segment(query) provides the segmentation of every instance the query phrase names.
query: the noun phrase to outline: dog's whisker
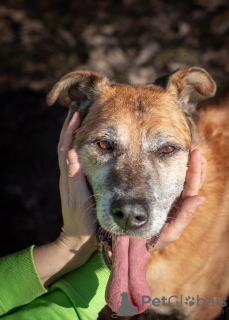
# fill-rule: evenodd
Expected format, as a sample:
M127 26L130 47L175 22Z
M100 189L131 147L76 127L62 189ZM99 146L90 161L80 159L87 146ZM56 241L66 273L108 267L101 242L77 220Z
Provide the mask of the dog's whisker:
M90 205L83 213L83 216L89 217L87 216L94 215L96 212L96 208L95 204Z
M96 224L98 221L97 217L92 221L92 225Z
M94 196L103 196L100 194L94 194L89 196L84 200L83 205L85 205L88 200L92 198L94 198Z
M89 210L93 207L94 207L97 205L94 203L88 207L83 213L83 216L86 216L86 214L88 211ZM95 208L94 209L95 211ZM89 213L90 215L90 212Z

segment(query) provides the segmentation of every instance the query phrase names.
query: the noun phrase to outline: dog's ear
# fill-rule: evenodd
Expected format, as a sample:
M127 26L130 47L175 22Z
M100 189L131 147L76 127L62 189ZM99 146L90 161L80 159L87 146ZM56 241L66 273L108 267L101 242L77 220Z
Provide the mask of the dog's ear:
M190 95L193 90L194 89L201 94L205 96L210 97L214 96L216 92L216 85L214 81L208 73L204 69L196 67L191 68L182 70L175 71L169 78L168 76L163 78L165 91L173 95L179 102L183 104L189 102ZM160 82L158 80L154 83L160 85Z
M47 97L47 104L50 106L54 104L61 94L62 96L62 103L66 106L72 109L72 111L79 111L83 118L87 112L89 107L93 102L100 92L109 82L107 78L97 73L89 71L76 71L67 74L60 79L54 86L49 93Z

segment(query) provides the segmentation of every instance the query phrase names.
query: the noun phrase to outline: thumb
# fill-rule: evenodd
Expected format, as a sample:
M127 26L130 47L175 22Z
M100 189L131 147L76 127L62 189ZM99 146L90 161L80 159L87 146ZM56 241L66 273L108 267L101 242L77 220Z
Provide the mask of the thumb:
M78 155L75 149L71 149L67 154L68 172L68 176L70 179L71 180L78 180L78 177L81 170L81 167L79 161Z
M205 200L205 198L201 196L193 196L188 198L183 202L181 206L174 215L171 219L168 219L168 223L165 224L162 230L159 240L160 241L167 244L175 242L180 236L184 230L188 225L192 219L197 209Z
M197 195L198 196L193 196L186 199L182 204L180 208L177 213L177 215L175 218L175 220L174 225L179 232L182 233L192 219L198 207L205 202L205 198L201 196Z
M74 194L78 196L81 201L85 200L90 194L89 190L88 189L86 181L79 159L76 149L72 149L68 152L67 156L68 168L68 175L69 195Z

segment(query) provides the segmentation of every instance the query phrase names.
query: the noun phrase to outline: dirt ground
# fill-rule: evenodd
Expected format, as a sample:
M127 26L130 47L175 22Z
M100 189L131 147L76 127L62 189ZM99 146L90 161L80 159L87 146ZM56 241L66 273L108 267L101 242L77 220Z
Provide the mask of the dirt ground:
M38 1L18 0L0 1L0 79L1 123L0 127L1 139L0 143L1 153L1 191L0 256L14 252L34 244L40 245L52 241L58 236L62 224L58 186L59 173L56 149L61 128L67 111L58 104L53 107L47 107L45 97L48 91L57 79L66 73L75 69L86 68L100 72L121 83L149 83L154 81L156 77L175 70L179 67L199 66L205 68L215 80L220 90L229 85L229 0L192 0L188 1L162 0L114 0L84 1L42 0ZM150 319L174 319L155 315L155 318L140 315L132 318L141 320ZM219 319L229 319L229 307ZM107 312L100 316L100 320L110 318Z

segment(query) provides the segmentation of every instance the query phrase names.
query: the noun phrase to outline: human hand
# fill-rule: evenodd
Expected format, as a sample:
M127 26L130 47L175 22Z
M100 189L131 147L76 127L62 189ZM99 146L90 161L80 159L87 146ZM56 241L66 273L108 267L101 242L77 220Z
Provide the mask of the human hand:
M62 232L56 241L40 246L35 247L33 251L34 262L39 276L44 286L48 286L62 276L85 263L99 246L97 242L95 233L96 231L95 205L93 198L88 189L84 175L75 149L71 149L75 131L79 127L80 123L79 113L74 113L71 121L69 112L62 129L58 146L58 150L60 171L60 188L63 222Z
M91 255L98 247L98 245L95 234L96 230L96 223L95 204L94 199L88 189L85 177L80 164L76 149L72 149L71 150L75 131L80 126L80 120L79 113L74 113L70 121L70 112L69 112L62 129L58 146L58 152L60 172L60 190L62 210L63 220L63 224L62 231L57 242L61 242L71 250L77 252L77 266L86 262Z
M188 225L192 219L198 207L205 202L205 198L203 196L199 196L198 193L206 179L207 167L207 163L206 158L202 155L198 149L191 149L191 155L185 183L184 189L182 193L180 201L177 206L170 219L169 217L167 222L164 226L161 232L157 242L154 247L151 247L149 251L150 253L161 249L171 244L177 240Z

